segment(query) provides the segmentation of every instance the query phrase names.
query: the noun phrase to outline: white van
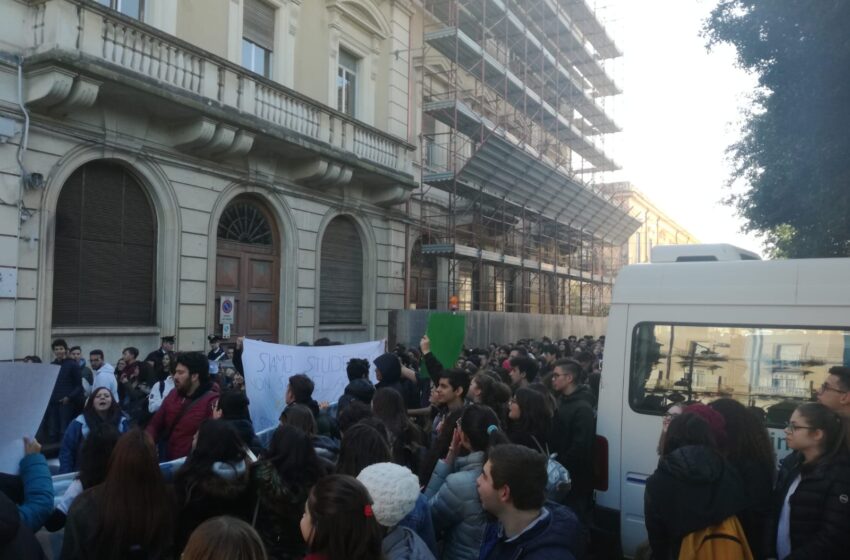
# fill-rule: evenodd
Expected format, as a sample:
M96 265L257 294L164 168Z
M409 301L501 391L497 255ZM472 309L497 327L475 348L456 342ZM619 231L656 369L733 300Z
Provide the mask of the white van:
M658 464L657 448L664 410L675 401L697 401L708 403L719 397L732 397L764 415L779 457L788 454L782 430L796 404L812 399L832 366L850 364L850 259L819 259L763 261L756 256L727 245L654 247L651 263L625 267L616 280L608 322L598 409L597 434L607 442L607 453L597 453L597 460L607 461L607 476L596 495L598 519L614 534L619 533L624 556L632 558L638 545L647 539L643 516L645 483Z

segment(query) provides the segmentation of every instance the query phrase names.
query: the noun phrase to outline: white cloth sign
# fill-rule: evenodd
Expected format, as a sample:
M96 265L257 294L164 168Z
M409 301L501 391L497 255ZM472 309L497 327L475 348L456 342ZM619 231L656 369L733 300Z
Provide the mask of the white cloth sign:
M19 463L24 455L23 436L34 438L49 403L50 397L60 369L58 365L46 364L0 363L0 386L5 388L0 394L0 410L4 410L4 419L0 424L0 472L14 474L19 473Z
M386 340L344 345L317 347L290 346L245 339L242 356L247 394L250 401L250 411L255 430L258 432L278 425L279 415L286 406L285 397L289 377L296 374L306 374L315 384L313 399L319 402L325 401L334 402L341 397L348 382L346 366L351 358L369 359L370 367L370 378L375 382L374 360L385 352Z

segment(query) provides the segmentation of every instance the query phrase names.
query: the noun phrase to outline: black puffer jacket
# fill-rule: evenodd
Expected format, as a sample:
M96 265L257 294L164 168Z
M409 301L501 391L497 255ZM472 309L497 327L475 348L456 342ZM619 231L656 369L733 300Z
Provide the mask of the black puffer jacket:
M339 398L337 411L340 412L348 406L352 401L357 400L365 404L370 405L375 392L375 387L368 379L362 378L351 381L346 387L344 391L344 395Z
M794 452L782 461L775 491L770 550L775 550L778 520L786 494L797 475L801 475L801 480L795 492L790 499L790 537L792 554L787 558L794 560L835 560L847 558L850 552L850 458L845 454L826 460L822 460L809 465L803 464L801 454Z
M557 459L569 472L572 479L573 492L579 495L589 495L593 488L592 452L595 433L595 421L593 409L588 400L589 391L585 386L581 386L569 396L561 395L558 400L549 441L550 452L557 453Z
M686 446L676 450L662 458L655 472L647 481L645 492L645 523L654 560L665 560L677 558L683 537L689 533L716 524L748 507L749 503L742 479L732 466L714 450L705 446Z

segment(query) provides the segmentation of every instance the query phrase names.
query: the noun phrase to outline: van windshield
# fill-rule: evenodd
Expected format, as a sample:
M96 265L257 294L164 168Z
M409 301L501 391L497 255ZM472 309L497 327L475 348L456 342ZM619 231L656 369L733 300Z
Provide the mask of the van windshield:
M850 329L793 328L764 326L750 327L714 325L690 325L651 323L636 324L633 334L630 367L629 404L637 413L662 414L672 403L696 401L706 403L722 397L734 398L763 417L770 427L782 427L800 402L812 400L831 367L850 364Z

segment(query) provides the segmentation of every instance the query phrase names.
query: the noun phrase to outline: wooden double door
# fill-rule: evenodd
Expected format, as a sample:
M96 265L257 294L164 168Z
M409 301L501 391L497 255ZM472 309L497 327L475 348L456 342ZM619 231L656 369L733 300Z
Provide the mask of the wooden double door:
M281 264L277 229L269 212L258 203L251 200L236 199L223 213L218 229L215 300L215 331L221 334L220 315L221 296L235 296L234 322L231 326L231 338L224 343L234 343L238 336L278 343L280 275Z

